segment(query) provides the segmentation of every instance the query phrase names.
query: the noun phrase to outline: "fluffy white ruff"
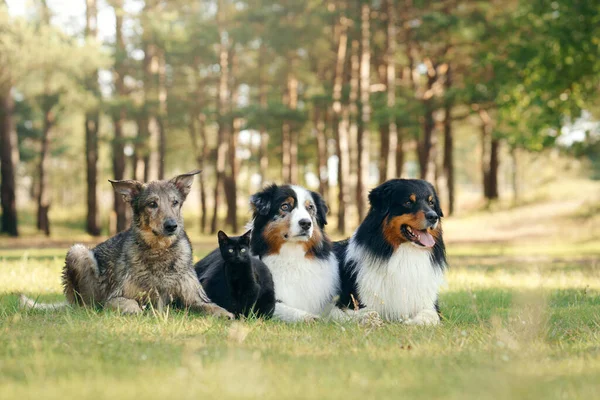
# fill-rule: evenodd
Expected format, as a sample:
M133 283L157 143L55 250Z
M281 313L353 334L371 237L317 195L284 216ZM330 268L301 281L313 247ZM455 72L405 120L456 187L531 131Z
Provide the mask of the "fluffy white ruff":
M368 309L377 311L384 320L393 321L402 321L409 324L424 325L439 324L439 317L435 309L435 302L438 296L440 287L444 282L443 272L433 264L430 251L422 248L418 248L409 243L401 244L389 259L377 258L362 246L355 244L353 237L348 245L347 262L354 260L357 283L357 289L361 301Z
M293 322L314 319L326 312L334 297L339 291L339 272L336 257L332 252L328 259L307 258L303 246L299 243L285 243L278 254L265 256L261 259L270 269L274 281L276 297L279 302L276 304L274 316L284 321Z

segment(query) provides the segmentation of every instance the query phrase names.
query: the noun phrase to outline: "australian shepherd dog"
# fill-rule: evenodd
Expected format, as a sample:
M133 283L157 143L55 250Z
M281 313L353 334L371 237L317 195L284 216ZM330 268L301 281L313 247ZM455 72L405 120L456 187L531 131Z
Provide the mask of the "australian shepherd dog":
M370 208L367 216L350 239L335 243L335 252L340 262L341 294L337 305L344 307L377 311L383 320L396 321L418 325L434 325L440 322L438 299L439 290L444 280L444 272L447 266L440 219L443 215L436 192L431 184L423 180L405 179L392 179L371 190L369 196Z
M332 243L323 229L327 223L327 206L319 194L298 186L288 185L277 186L273 184L252 196L250 202L253 209L252 229L250 245L251 252L265 263L272 273L275 289L276 302L274 317L287 322L310 321L339 310L332 306L340 287L339 267L336 257L332 250Z

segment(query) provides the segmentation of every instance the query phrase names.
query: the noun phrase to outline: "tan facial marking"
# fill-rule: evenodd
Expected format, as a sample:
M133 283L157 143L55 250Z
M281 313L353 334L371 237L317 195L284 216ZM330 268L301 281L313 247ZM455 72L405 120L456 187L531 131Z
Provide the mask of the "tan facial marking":
M402 225L407 225L416 230L422 230L426 224L425 216L423 211L420 211L415 214L406 214L394 217L384 220L382 230L384 238L395 250L400 244L407 242L407 240L402 233L401 230Z
M433 196L430 195L428 199L429 203L430 202L433 200Z
M409 197L409 198L412 202L416 202L416 196L415 194L411 194Z

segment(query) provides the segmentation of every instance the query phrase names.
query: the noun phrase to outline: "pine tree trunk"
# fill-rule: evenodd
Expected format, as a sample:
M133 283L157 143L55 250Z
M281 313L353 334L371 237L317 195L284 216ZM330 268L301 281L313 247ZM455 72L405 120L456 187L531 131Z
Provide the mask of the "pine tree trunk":
M385 158L385 181L396 177L401 169L397 169L398 143L398 136L396 118L394 114L396 103L396 68L395 64L396 46L396 9L395 0L386 0L387 21L386 38L387 40L386 57L386 62L387 68L386 72L387 84L387 107L390 113L388 121L387 137L385 141L387 149L387 155L382 150L382 154Z
M213 215L211 223L211 234L215 234L217 230L218 212L218 208L220 200L220 192L221 188L224 184L226 163L229 140L228 127L226 116L228 100L229 64L227 45L221 31L221 40L219 61L220 67L220 73L218 90L217 109L218 126L217 141L216 177L213 200L214 199ZM219 1L219 8L218 12L219 16L222 11L222 5Z
M455 195L455 181L454 170L453 147L452 118L451 114L453 105L450 99L446 98L444 106L444 119L443 123L444 135L443 166L447 189L448 197L448 215L453 215L454 211ZM446 96L452 84L451 77L451 70L449 65L446 75L444 85Z
M518 157L517 152L518 154L517 148L513 146L510 150L511 157L512 163L512 169L511 180L513 192L513 202L515 205L518 203L520 196L518 177Z
M389 142L390 137L389 134L389 124L385 123L379 123L380 148L378 164L379 176L379 184L383 183L388 177L388 165L390 161L388 156L390 151ZM394 155L394 165L395 163L395 153Z
M265 118L267 107L267 88L265 76L266 74L266 47L263 40L260 45L259 64L258 68L260 77L259 88L259 103L263 114L261 120ZM259 128L260 136L259 161L260 187L262 187L267 180L268 176L268 144L269 136L267 132L264 123L262 123Z
M325 117L323 112L318 104L315 104L313 112L313 124L316 132L317 146L318 173L319 179L319 193L327 200L329 191L327 160L328 159L327 152L327 141Z
M94 105L93 109L87 111L85 117L86 178L87 198L87 206L86 229L87 233L93 236L100 236L100 227L98 223L97 184L98 143L99 113L98 105ZM96 40L97 34L97 9L96 0L86 0L86 22L85 35L88 40ZM94 96L97 101L100 101L100 96L98 84L98 71L96 70L88 78L86 84L87 88Z
M40 158L38 168L37 210L37 226L38 230L43 231L47 237L50 235L49 217L48 215L50 206L48 193L47 192L47 162L49 147L49 141L50 131L54 123L54 115L49 107L44 107L44 118L42 132Z
M432 144L432 139L434 127L433 107L431 90L435 81L435 75L430 72L428 76L425 97L423 100L424 111L423 124L423 130L422 137L418 144L417 149L420 172L420 179L427 179L430 159L430 155Z
M292 123L290 127L290 179L289 183L298 184L298 156L299 134ZM294 57L291 63L292 69L289 78L289 106L291 110L297 110L298 98L298 80L295 74L295 66L296 62Z
M232 49L230 58L231 62L231 68L229 76L230 91L231 95L229 100L230 130L228 148L228 163L229 170L226 178L224 181L224 189L227 205L227 224L231 227L233 232L238 232L237 213L237 177L240 169L239 162L236 156L237 143L237 139L241 125L240 119L233 116L238 100L238 88L237 84L238 58Z
M159 106L158 115L156 119L158 128L159 139L158 148L158 179L162 180L165 179L165 171L167 128L167 98L166 65L165 53L162 48L158 53L158 94Z
M478 111L482 121L481 130L481 140L482 152L481 163L483 183L483 191L485 199L490 200L498 199L498 176L497 178L499 163L499 140L493 137L493 131L492 121L487 111L483 110Z
M123 100L126 95L124 81L125 72L124 67L124 60L126 54L122 31L123 23L123 4L122 0L113 1L115 11L116 31L116 43L114 75L115 87L119 100ZM123 126L125 118L125 113L124 108L119 106L113 113L114 136L112 143L112 160L113 180L124 180L126 161L124 151L124 143ZM120 232L126 230L128 224L126 203L122 200L121 196L114 192L114 204L113 208L116 215L116 232Z
M366 211L366 205L368 193L368 186L370 157L370 148L369 144L371 111L370 100L370 59L371 55L370 46L370 6L366 3L362 5L361 14L361 50L360 73L360 97L361 113L358 134L358 169L357 192L357 207L359 223L364 219Z
M15 237L18 236L18 224L16 202L16 194L15 173L18 156L18 147L15 127L13 119L14 107L14 102L11 94L10 87L2 88L2 93L0 93L0 170L1 176L0 189L2 212L2 222L1 231Z
M203 169L204 163L209 157L209 151L206 133L206 115L202 113L199 117L199 130L201 143L201 158L198 162L198 168ZM202 233L206 233L207 215L207 198L205 181L204 174L200 174L199 180L200 199L201 211L200 224Z
M346 227L345 222L345 211L348 198L346 180L349 174L348 128L347 122L348 118L348 111L347 107L343 107L341 101L344 76L344 66L346 57L348 37L347 26L348 28L348 22L345 16L342 16L338 27L339 33L333 91L333 130L336 142L336 147L338 158L338 224L337 228L340 234L345 234Z

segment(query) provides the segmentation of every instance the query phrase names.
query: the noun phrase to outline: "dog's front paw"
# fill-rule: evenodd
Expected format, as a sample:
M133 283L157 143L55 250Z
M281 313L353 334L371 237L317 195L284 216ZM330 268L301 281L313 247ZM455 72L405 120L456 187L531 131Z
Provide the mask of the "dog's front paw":
M360 325L372 326L373 327L378 327L383 325L383 320L378 312L374 310L358 310L357 315L358 321Z
M205 311L206 312L216 317L223 318L231 320L235 319L235 315L225 309L213 303L208 303L203 307Z
M437 325L441 322L438 313L434 310L423 310L412 318L405 320L404 323L408 325L422 325L420 326L429 325Z
M302 321L306 323L314 323L320 320L322 318L316 315L307 313L304 317L303 315Z

